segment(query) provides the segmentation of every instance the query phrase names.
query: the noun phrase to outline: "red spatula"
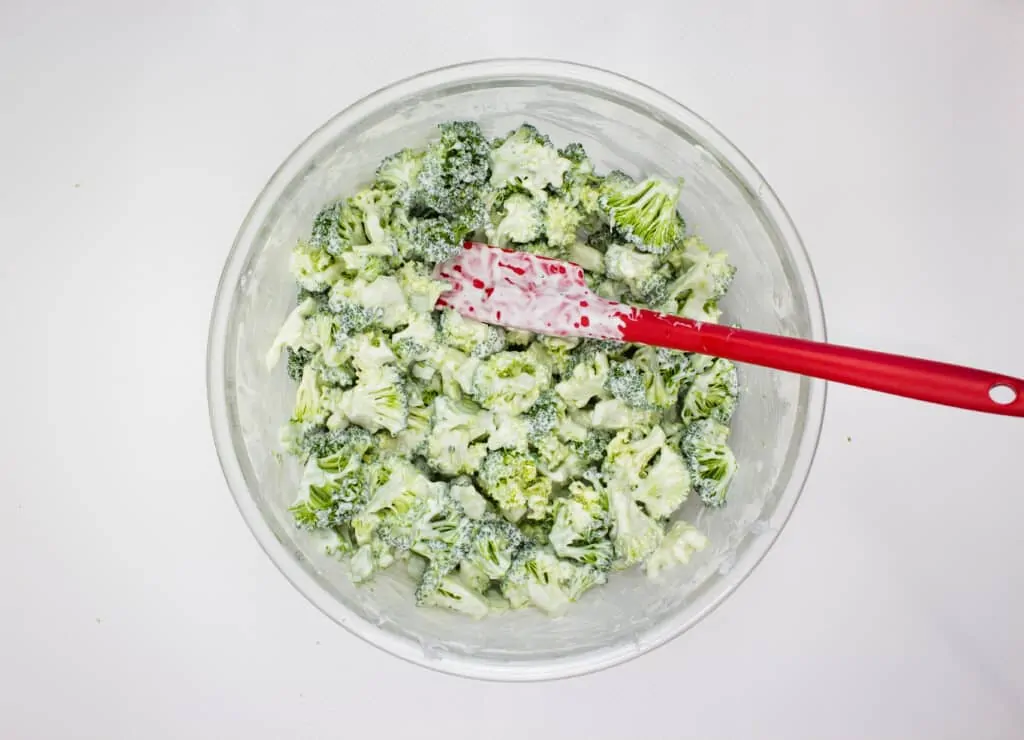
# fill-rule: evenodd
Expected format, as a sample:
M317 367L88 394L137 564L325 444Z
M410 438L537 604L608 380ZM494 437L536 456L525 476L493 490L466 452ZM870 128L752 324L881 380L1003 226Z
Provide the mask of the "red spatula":
M720 357L930 402L1008 416L1024 417L1024 379L950 364L710 324L633 307L598 297L586 285L582 268L574 264L535 255L467 242L463 251L453 259L437 266L435 274L453 285L436 303L478 321L547 335L597 338L657 346Z

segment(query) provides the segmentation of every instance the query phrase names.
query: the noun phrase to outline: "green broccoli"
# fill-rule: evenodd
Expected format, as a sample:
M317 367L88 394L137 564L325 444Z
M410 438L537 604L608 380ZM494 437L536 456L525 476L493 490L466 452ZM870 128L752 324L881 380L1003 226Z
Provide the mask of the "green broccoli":
M495 188L501 188L511 183L526 189L535 196L542 195L547 187L561 188L566 172L573 166L570 161L560 156L547 137L528 124L523 124L504 138L495 140L491 154L491 168L490 185Z
M480 521L460 567L483 575L489 580L500 580L505 576L515 556L524 543L522 535L516 527L500 517L492 515Z
M414 312L421 314L429 314L433 311L438 298L451 288L447 282L434 278L431 272L424 264L417 262L406 262L397 273L400 286L406 297L407 303Z
M649 294L653 287L664 279L657 274L659 261L656 255L636 251L632 246L613 244L608 246L607 250L604 254L605 273L611 280L624 282L635 296Z
M569 375L555 385L555 392L574 408L583 408L595 397L603 396L609 380L610 365L606 353L599 351L588 351L583 353L583 359L576 363Z
M363 216L355 205L346 200L332 203L324 207L314 219L309 245L313 248L323 250L332 255L338 255L353 246L368 243L363 228Z
M642 251L658 254L666 252L683 238L686 225L676 209L682 187L682 181L669 182L657 177L650 177L638 183L624 173L614 172L606 177L602 185L599 205L609 224L616 233Z
M568 496L556 499L552 508L554 522L549 534L549 541L554 550L560 557L592 565L604 571L610 567L614 554L609 536L610 520L607 495L579 481L570 483Z
M581 225L583 215L568 201L561 198L554 197L548 199L544 211L544 232L548 243L555 247L568 248L574 245L577 239L577 232Z
M390 234L397 246L397 252L404 259L415 260L432 266L450 259L458 253L469 231L465 227L446 216L426 216L409 218L395 218L392 223Z
M700 419L711 418L726 424L731 420L738 398L738 379L735 365L729 360L722 358L716 358L709 367L695 376L686 391L682 401L681 410L683 423L688 425Z
M705 243L697 237L688 237L683 242L680 258L687 266L685 272L667 287L658 304L660 309L698 321L716 322L721 314L716 302L726 293L734 278L737 269L730 264L724 252L712 253Z
M478 124L464 120L439 124L440 139L426 148L422 167L417 176L416 203L426 209L450 219L458 225L456 231L461 232L459 239L483 223L482 199L483 191L490 177L490 147ZM443 259L429 259L435 263Z
M289 264L289 269L299 286L303 289L314 293L318 293L328 289L342 274L343 269L323 247L315 247L308 242L300 241L291 252Z
M440 334L443 342L476 358L486 358L504 349L505 343L505 333L502 328L486 324L465 317L453 310L448 309L440 311Z
M699 552L705 549L708 543L708 538L690 524L681 520L673 523L668 529L660 545L647 559L644 563L645 574L652 578L657 578L661 572L680 564L688 564L693 552Z
M472 397L485 408L512 414L522 413L535 403L542 392L551 386L551 372L549 367L535 359L529 352L503 351L488 357L476 370L473 378Z
M538 475L536 463L530 455L518 450L496 450L487 454L480 465L477 480L483 492L496 503L504 516L514 524L524 517L537 520L542 519L547 515L551 497L551 481Z
M314 357L315 353L309 350L302 348L293 349L290 346L287 351L287 372L289 377L293 380L300 381L302 377L304 368L310 361Z
M667 518L686 500L691 488L690 474L681 456L667 444L667 437L660 426L655 426L648 432L636 429L626 429L619 432L609 445L602 471L611 486L627 492L632 499L642 504L647 512L657 519Z
M446 609L460 613L475 619L480 619L487 616L491 610L490 602L483 596L467 586L464 582L455 576L447 575L431 583L429 587L421 586L416 593L416 600L419 605Z
M542 235L544 228L544 203L527 193L512 190L510 193L500 198L492 218L484 228L488 240L495 245L504 247L514 243L522 244L535 241Z
M342 392L338 406L335 411L353 423L372 431L376 431L383 428L394 434L405 429L408 421L408 405L401 375L394 365L386 365L372 378L360 378L354 388Z
M727 492L738 467L734 454L728 445L729 427L713 418L707 418L695 422L688 427L682 442L682 452L691 472L694 488L703 502L709 506L718 507L725 503Z
M376 171L376 184L381 190L389 191L395 201L406 207L410 205L415 190L418 186L418 177L423 168L425 154L424 150L415 150L407 148L385 158L378 167Z
M482 413L480 408L467 401L458 401L440 395L434 401L433 423L426 442L426 459L432 469L444 475L453 476L476 471L487 453L487 444L477 441L487 436L493 427L493 419L489 413Z
M657 414L650 410L631 407L618 398L597 401L590 415L590 424L595 428L607 430L616 430L651 425L657 418Z

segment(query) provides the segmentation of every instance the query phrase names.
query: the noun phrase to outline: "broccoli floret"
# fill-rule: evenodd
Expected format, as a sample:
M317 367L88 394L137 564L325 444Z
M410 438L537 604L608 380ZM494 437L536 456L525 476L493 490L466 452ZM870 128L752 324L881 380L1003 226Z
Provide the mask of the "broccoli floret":
M683 398L681 407L682 421L688 425L700 419L711 418L726 424L731 420L738 398L738 379L735 365L729 360L717 357L708 368L696 375L687 389Z
M503 187L511 182L526 189L536 196L542 194L547 187L560 188L565 175L572 165L570 161L560 156L547 137L528 124L523 124L503 139L496 140L491 155L491 171L490 184L497 189Z
M351 358L347 350L336 345L332 345L323 349L312 357L309 364L319 376L322 383L341 388L347 388L355 384L356 375L351 363Z
M388 568L395 560L393 552L386 544L379 540L374 540L358 547L349 563L352 580L357 584L369 581L375 573Z
M305 443L308 453L317 459L317 464L321 469L334 474L344 474L357 469L372 458L372 435L365 429L358 427L349 427L340 431L321 431L307 436Z
M423 264L416 262L406 262L398 272L399 284L406 297L407 302L411 309L420 314L430 314L433 310L440 295L450 289L449 284L443 280L435 279L429 269Z
M298 526L307 529L319 529L337 527L348 522L366 502L368 494L367 482L359 469L348 469L334 473L326 471L316 459L311 458L307 464L300 487L300 497L290 509Z
M418 185L418 177L423 168L425 154L423 150L415 150L407 148L385 158L378 167L376 171L376 184L381 190L389 191L395 201L405 206L409 205L413 191Z
M321 292L329 288L342 274L342 266L336 263L333 257L323 248L314 246L307 242L300 241L293 249L290 256L289 269L296 281L302 289L316 293Z
M352 326L344 328L353 331L361 330L356 327L367 322L376 323L387 329L393 329L408 324L414 314L410 309L398 280L392 275L378 277L370 282L360 277L349 281L343 280L338 282L332 287L328 300L331 310L340 317L351 316ZM350 305L361 307L366 311L345 308Z
M485 228L486 237L495 245L504 247L514 243L528 243L538 239L543 232L545 222L543 202L526 193L515 191L501 198L494 215Z
M656 413L650 410L634 408L629 406L619 399L613 398L600 401L595 405L590 418L591 425L599 429L617 430L636 427L648 426L654 422L657 417Z
M582 221L582 214L568 201L557 197L547 199L544 215L544 232L548 243L555 247L568 248L576 243L577 233Z
M495 414L495 429L488 438L487 445L489 450L506 449L514 449L527 450L531 429L531 421L524 415L513 415L505 413Z
M472 394L474 399L486 408L511 414L518 414L527 410L551 384L551 372L547 366L538 362L529 352L503 351L488 357L476 370L473 379Z
M569 606L570 601L564 589L564 580L565 570L562 562L551 551L535 546L526 546L518 553L501 585L502 592L514 609L523 608L531 604L551 616L561 616Z
M551 495L551 481L539 476L535 462L530 455L518 450L497 450L487 454L480 466L477 480L481 488L498 506L504 516L511 522L517 522L525 516L529 519L543 519L548 511Z
M481 574L490 580L499 580L505 576L515 556L524 543L523 537L515 526L503 519L492 515L480 522L461 566Z
M435 581L431 581L428 587L421 586L416 593L416 600L419 605L446 609L460 613L478 620L490 614L490 603L485 597L471 589L461 580L451 575L446 575Z
M543 335L538 337L535 343L528 349L528 353L532 353L537 361L550 367L551 371L558 375L569 372L574 362L572 351L581 344L582 339L574 337L559 337Z
M658 259L656 255L639 252L630 246L611 244L604 255L605 271L608 277L614 280L624 282L633 294L639 295L650 294L663 279L657 275Z
M288 347L287 372L291 379L297 381L301 380L304 368L310 361L313 357L315 353L303 348L293 349Z
M650 177L638 183L619 171L606 177L602 185L599 205L613 230L641 251L656 253L666 252L683 238L685 225L677 210L677 206L683 181L669 182L657 177Z
M578 211L580 215L590 220L596 215L599 207L598 202L600 194L600 179L594 175L594 168L582 145L574 142L559 150L559 155L570 162L570 166L565 174L562 187L558 190Z
M410 405L406 428L393 437L392 444L392 449L396 452L408 455L417 454L425 450L425 444L433 421L433 405Z
M453 476L476 471L487 452L486 444L477 441L486 436L493 427L493 420L490 414L466 401L458 402L443 395L434 400L434 416L433 425L427 438L426 458L431 468L444 475Z
M614 437L614 433L608 430L594 429L588 429L584 438L577 441L571 440L566 443L572 448L575 455L584 466L591 466L600 463L604 460L608 445Z
M686 374L685 354L679 353L671 355L666 352L662 353L651 347L642 347L637 349L631 360L613 363L609 375L608 386L614 396L632 407L654 409L668 409L674 407L677 402L681 386Z
M353 363L360 375L376 373L385 366L395 362L396 358L390 347L389 339L380 331L374 330L361 333L346 340L346 349L352 358Z
M357 334L366 330L373 326L382 318L383 310L379 308L368 307L343 299L339 293L330 307L337 317L338 333L344 336Z
M562 616L571 602L577 600L588 588L606 582L605 572L593 567L559 559L550 549L528 544L518 553L501 585L502 592L512 607L516 609L531 605L553 617Z
M727 492L738 467L734 454L728 445L729 427L713 418L699 420L689 426L683 438L682 451L693 477L693 486L704 503L713 507L721 506L725 503Z
M383 429L395 434L405 429L408 421L408 410L407 399L401 376L394 366L388 365L383 367L371 377L360 377L355 387L342 393L337 408L333 410L345 417L348 421L372 431Z
M690 474L681 456L667 444L667 438L660 426L655 426L647 433L634 429L621 430L609 445L602 471L610 486L626 492L632 499L641 503L649 514L656 518L667 518L686 500L691 487Z
M589 273L593 273L599 275L605 273L604 257L603 253L581 242L577 241L570 246L567 254L568 260L578 265Z
M612 537L613 547L616 558L614 565L619 568L628 567L645 559L660 546L663 535L663 530L657 521L643 512L627 492L611 486L608 491L609 505L612 522Z
M734 278L737 269L730 264L724 252L713 253L698 237L689 237L684 240L680 258L687 266L684 274L668 285L659 302L659 309L698 321L716 322L721 315L716 302L726 293Z
M606 353L599 351L590 351L576 364L568 377L555 385L555 391L568 403L577 408L583 408L595 397L601 397L604 393L609 377L610 366Z
M391 235L397 245L397 250L401 257L432 265L449 260L457 254L461 248L468 231L448 217L440 216L431 216L422 218L394 219L391 230Z
M569 495L555 500L553 507L554 524L549 534L549 541L554 550L560 557L595 566L599 569L606 570L610 567L614 555L611 541L609 540L610 516L606 494L575 480L569 487Z
M338 255L353 246L368 243L363 228L362 212L347 200L332 203L324 207L315 217L311 232L310 246L315 249L321 249L332 255Z
M652 408L648 401L643 375L631 359L612 363L608 374L607 387L613 396L631 408L640 409L647 409Z
M306 320L317 311L318 303L314 297L308 297L291 311L279 330L268 350L265 361L268 370L272 370L279 360L282 350L287 347L296 348L300 347L311 351L317 349L318 344L309 340L306 329Z
M362 215L364 233L371 244L384 244L387 240L384 224L388 222L391 212L393 199L389 193L375 187L369 187L363 189L350 198L350 204L359 210Z
M342 266L344 275L350 278L359 276L366 281L371 281L391 271L390 259L395 257L395 245L390 240L363 245L354 246L337 257L338 263Z
M405 329L391 336L391 349L399 361L406 367L411 363L421 361L427 358L437 339L437 330L434 322L429 315L417 314Z
M567 255L564 248L551 245L544 239L537 239L537 240L521 244L516 244L514 248L528 253L553 259L566 259Z
M459 502L467 516L475 520L483 520L490 509L488 502L477 490L468 476L461 476L450 483L450 493Z
M483 216L481 205L483 190L490 177L490 147L478 124L464 120L439 124L440 139L426 148L422 168L417 177L417 190L415 196L418 205L456 221L462 236L482 224Z
M673 567L679 564L688 564L693 553L703 551L708 543L708 538L690 524L684 521L676 521L668 529L660 546L647 559L644 564L645 573L652 578L657 578L662 571Z
M550 392L544 392L524 415L524 419L527 424L527 436L529 440L536 441L551 436L565 417L565 405L558 396Z
M448 345L477 358L485 358L504 349L505 343L505 334L502 328L486 324L465 317L453 310L447 309L440 312L440 329L441 339Z
M506 329L505 333L506 339L506 345L511 348L527 348L534 339L534 334L526 330Z

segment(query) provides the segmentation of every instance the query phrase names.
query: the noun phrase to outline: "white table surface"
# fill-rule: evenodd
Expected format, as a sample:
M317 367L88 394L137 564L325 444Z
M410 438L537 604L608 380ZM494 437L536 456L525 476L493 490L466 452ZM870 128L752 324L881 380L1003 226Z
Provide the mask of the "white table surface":
M443 676L393 659L348 634L309 604L280 576L243 524L221 477L207 421L203 367L207 324L221 264L246 210L276 166L309 131L358 97L401 76L446 63L498 55L558 56L614 69L659 87L713 121L754 161L777 190L801 230L819 277L831 339L1024 374L1022 316L1024 164L1024 5L1013 0L818 2L574 2L427 2L276 4L227 0L162 2L0 2L0 319L3 329L0 533L0 738L322 738L326 737L789 738L1007 738L1024 736L1024 556L1022 546L1024 424L832 386L818 456L801 502L779 543L744 586L698 628L641 659L599 674L553 684L495 685Z

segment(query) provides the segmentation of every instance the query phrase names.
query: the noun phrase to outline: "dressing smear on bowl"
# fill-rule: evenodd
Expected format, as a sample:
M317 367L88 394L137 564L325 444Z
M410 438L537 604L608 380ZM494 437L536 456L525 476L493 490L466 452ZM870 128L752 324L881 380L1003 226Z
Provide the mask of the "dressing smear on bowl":
M679 507L692 495L712 507L723 506L737 465L727 440L738 393L735 367L726 360L612 341L540 335L509 329L465 317L447 305L446 263L470 240L575 262L580 272L564 276L567 291L558 306L493 306L493 310L549 312L555 322L573 300L571 286L583 282L603 298L714 323L735 271L726 257L687 232L677 208L683 183L655 177L637 181L619 172L597 175L582 145L556 146L528 123L492 141L472 122L451 122L424 148L402 150L381 162L373 182L355 194L326 204L289 260L299 296L266 357L270 371L283 363L297 386L295 407L281 430L281 446L305 465L293 512L296 526L315 532L325 550L346 562L355 582L369 582L380 569L404 566L419 584L410 597L424 607L443 607L476 618L530 606L556 617L619 570L640 565L650 577L686 563L709 542L694 526L678 518ZM589 312L588 321L616 320Z

